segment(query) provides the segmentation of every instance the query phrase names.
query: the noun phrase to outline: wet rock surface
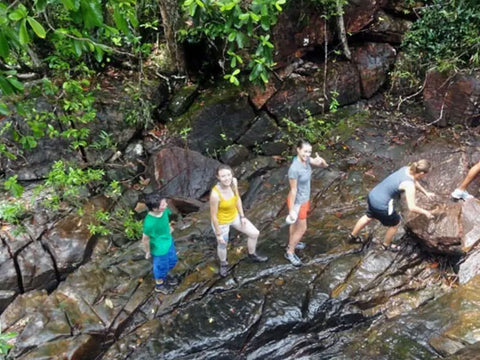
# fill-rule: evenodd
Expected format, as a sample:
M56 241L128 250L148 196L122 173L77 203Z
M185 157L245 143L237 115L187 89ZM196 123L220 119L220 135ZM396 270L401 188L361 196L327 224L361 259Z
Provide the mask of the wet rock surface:
M283 258L288 236L288 227L284 222L288 163L281 164L268 157L259 157L236 167L247 215L261 231L257 252L270 256L269 262L264 264L248 262L245 238L232 231L228 254L230 269L227 278L219 278L215 242L211 229L208 208L200 208L179 220L174 231L179 262L172 273L181 282L169 296L154 293L150 261L145 259L140 240L118 248L109 246L107 239L99 238L91 252L91 259L70 274L49 294L44 290L28 291L11 299L5 290L1 293L12 302L0 316L3 330L19 332L12 355L16 359L54 358L103 359L284 359L313 358L363 359L368 358L433 359L470 351L468 344L474 344L480 325L473 314L476 309L479 277L471 270L468 284L454 286L455 274L442 259L434 257L402 230L394 240L402 247L399 252L385 251L378 245L386 230L377 223L369 227L362 235L365 244L349 244L346 237L366 206L364 197L373 186L390 172L419 157L426 157L438 164L425 179L424 186L436 192L438 197L429 202L420 195L417 200L421 206L469 209L470 203L453 203L448 195L464 172L448 178L440 176L446 163L467 170L473 152L465 151L469 156L461 156L439 137L427 136L422 140L397 128L388 136L377 126L359 128L342 154L323 153L331 165L329 169L315 169L312 178L312 210L305 238L306 249L298 253L305 265L298 270ZM38 240L26 237L19 248L10 245L3 263L16 259L26 270L26 260L42 249ZM23 286L55 280L46 257L33 269L22 271ZM172 176L170 183L181 182L186 178ZM52 253L58 268L62 257ZM70 260L73 268L77 264L75 255ZM474 243L469 254L476 254ZM16 273L11 284L18 284Z

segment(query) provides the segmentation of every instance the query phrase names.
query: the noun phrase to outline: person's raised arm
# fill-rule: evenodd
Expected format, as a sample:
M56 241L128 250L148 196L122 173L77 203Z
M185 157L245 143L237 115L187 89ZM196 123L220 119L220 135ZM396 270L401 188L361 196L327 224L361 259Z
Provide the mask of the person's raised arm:
M220 201L219 197L216 192L212 190L210 195L210 199L209 203L210 205L210 211L211 221L213 225L214 230L217 241L223 244L225 244L225 240L222 238L222 234L219 225L218 219L217 217L219 201Z
M405 191L406 200L408 209L410 211L425 215L429 218L433 218L433 216L429 211L417 206L416 204L415 197L415 184L411 182L405 182L401 184L399 188Z
M328 166L327 162L321 157L320 157L318 153L316 151L315 156L316 154L315 158L310 157L310 164L319 167L324 167L324 168Z

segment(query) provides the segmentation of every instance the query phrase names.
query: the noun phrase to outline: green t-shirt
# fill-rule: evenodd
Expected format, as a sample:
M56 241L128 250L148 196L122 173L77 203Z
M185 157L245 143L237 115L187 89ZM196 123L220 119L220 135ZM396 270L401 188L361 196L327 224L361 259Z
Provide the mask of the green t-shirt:
M149 237L150 251L152 255L157 256L165 255L171 247L172 243L172 237L170 232L169 217L171 212L167 207L160 218L152 215L148 213L144 220L143 227L143 233Z

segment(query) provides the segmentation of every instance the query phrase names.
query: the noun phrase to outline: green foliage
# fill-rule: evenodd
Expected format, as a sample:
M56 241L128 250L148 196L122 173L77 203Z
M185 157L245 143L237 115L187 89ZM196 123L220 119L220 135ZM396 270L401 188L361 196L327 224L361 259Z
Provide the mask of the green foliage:
M198 42L205 38L210 40L212 44L216 42L223 42L225 62L229 64L232 73L225 74L225 79L236 85L240 83L238 76L241 70L249 70L249 80L253 82L267 83L269 72L275 64L273 60L273 52L274 48L270 38L270 30L276 23L279 15L286 0L254 0L246 2L239 0L184 0L183 9L190 18L193 26L188 27L180 32L181 37L192 42ZM253 49L251 53L244 52L247 47Z
M36 188L37 193L49 187L54 191L45 203L46 206L51 208L56 209L61 201L64 201L75 206L79 207L83 200L90 195L89 187L92 188L103 181L104 171L100 169L82 169L68 165L59 159L52 167L44 184L40 185Z
M321 118L312 117L311 111L305 110L307 117L302 123L298 123L286 118L282 119L283 123L286 125L287 131L283 139L289 146L293 146L298 139L305 139L313 145L317 145L322 150L326 149L325 143L327 142L334 124Z
M416 64L415 69L419 69L422 74L427 70L434 67L441 71L458 71L459 69L474 68L479 66L480 48L480 3L475 0L433 0L431 4L421 9L421 18L415 22L409 32L405 35L403 47L411 63Z
M11 193L14 197L18 198L21 197L24 191L24 187L17 182L18 175L15 175L8 178L8 179L4 181L4 188Z
M1 220L11 224L18 225L21 223L21 219L24 215L26 213L26 209L23 203L16 201L10 202L12 201L2 201L0 204L0 218Z
M8 354L9 350L13 347L12 345L8 343L9 340L16 337L18 334L15 332L2 333L1 330L1 326L0 328L0 358L4 358L4 356Z
M97 211L95 215L96 219L96 223L89 223L88 228L92 235L99 235L106 236L115 233L120 233L126 235L128 239L134 240L140 238L142 234L142 221L135 219L133 210L118 209L112 213L105 211Z

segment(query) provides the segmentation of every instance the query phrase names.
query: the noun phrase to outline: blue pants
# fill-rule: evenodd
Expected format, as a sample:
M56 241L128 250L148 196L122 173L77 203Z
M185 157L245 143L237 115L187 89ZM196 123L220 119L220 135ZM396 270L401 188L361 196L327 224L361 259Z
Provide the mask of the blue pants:
M152 255L153 274L155 280L165 280L168 272L175 266L177 262L177 258L175 246L172 241L172 245L166 254L158 256Z

